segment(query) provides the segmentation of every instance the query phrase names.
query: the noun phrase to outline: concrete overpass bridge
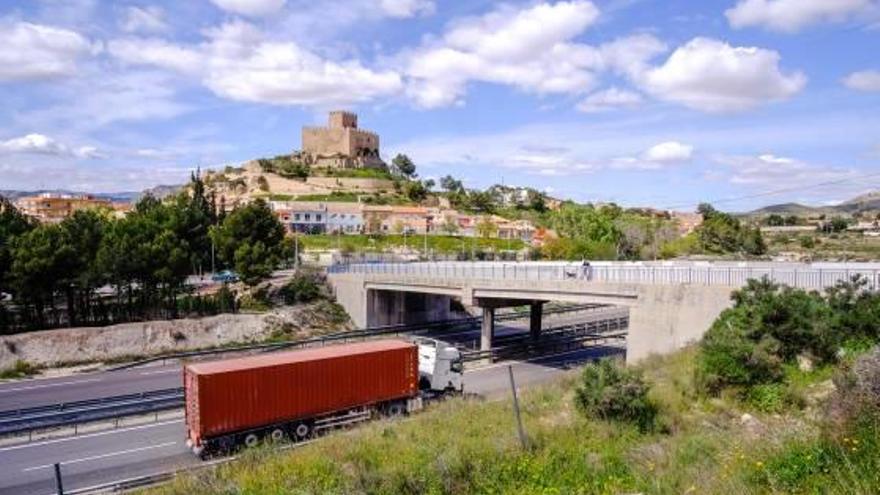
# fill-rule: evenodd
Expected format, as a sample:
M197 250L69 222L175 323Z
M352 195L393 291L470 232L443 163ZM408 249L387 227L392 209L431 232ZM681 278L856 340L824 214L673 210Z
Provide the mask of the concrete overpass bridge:
M766 277L776 282L810 290L821 290L857 275L865 276L872 291L880 288L880 263L816 263L812 264L755 262L593 262L588 265L578 262L426 262L422 263L369 263L336 265L329 268L329 279L338 299L359 327L399 323L417 323L449 318L453 299L466 306L482 308L481 346L485 349L491 348L495 326L495 309L503 307L529 305L531 309L530 328L534 338L540 335L543 304L547 301L615 304L629 307L630 319L627 358L631 363L652 354L670 352L700 338L723 309L730 307L730 294L751 279Z

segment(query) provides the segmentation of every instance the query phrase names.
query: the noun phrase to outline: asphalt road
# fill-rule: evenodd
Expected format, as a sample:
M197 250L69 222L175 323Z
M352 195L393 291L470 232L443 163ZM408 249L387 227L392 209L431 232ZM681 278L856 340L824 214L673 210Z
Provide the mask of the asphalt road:
M201 462L186 449L183 418L18 445L0 447L0 495L55 494L53 463L61 461L65 490L75 489L197 465ZM115 395L180 386L180 364L156 366L121 371L77 375L63 378L24 381L0 385L0 410ZM465 392L491 396L509 393L508 365L512 365L518 386L525 387L550 380L561 375L571 366L605 355L623 352L621 347L596 347L544 357L527 362L501 363L466 371ZM599 312L585 312L547 317L545 328L603 317ZM498 334L526 331L527 323L514 322L496 328ZM478 340L478 329L447 335L452 340L468 341L475 335Z
M185 447L183 419L172 419L149 424L0 448L0 495L45 495L55 493L53 463L61 462L65 490L75 489L197 465L201 462ZM509 392L508 364L512 366L518 387L525 387L550 380L563 374L572 366L601 356L623 352L621 347L585 349L542 358L529 362L501 363L487 367L468 371L465 378L467 392L490 396L500 396Z

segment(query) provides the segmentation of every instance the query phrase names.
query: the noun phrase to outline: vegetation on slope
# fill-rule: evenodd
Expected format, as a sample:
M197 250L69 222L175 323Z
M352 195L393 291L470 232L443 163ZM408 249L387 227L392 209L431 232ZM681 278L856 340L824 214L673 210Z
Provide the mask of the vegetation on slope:
M802 309L804 295L760 282L736 294L735 307L714 325L712 339L671 356L651 359L634 370L624 370L609 361L592 364L554 384L533 388L522 394L522 416L528 437L527 448L519 446L511 403L507 400L489 401L449 400L403 422L378 421L292 451L274 452L266 448L246 452L240 460L206 471L181 476L154 494L265 493L415 494L430 493L586 493L733 494L793 493L872 494L880 489L880 350L851 352L877 342L880 295L865 292L858 283L841 285L822 297L808 294L824 322L809 324L789 309ZM753 340L768 353L774 349L782 368L768 380L728 381L707 389L704 379L708 358L729 352L711 342L731 338L731 359L752 374L765 368L766 359L740 360L741 330L735 326L742 317L760 329ZM844 336L831 345L838 351L809 366L794 366L791 357L818 350L809 341L824 333L829 324ZM766 385L784 384L792 401L778 401L768 408ZM715 374L727 376L721 367Z

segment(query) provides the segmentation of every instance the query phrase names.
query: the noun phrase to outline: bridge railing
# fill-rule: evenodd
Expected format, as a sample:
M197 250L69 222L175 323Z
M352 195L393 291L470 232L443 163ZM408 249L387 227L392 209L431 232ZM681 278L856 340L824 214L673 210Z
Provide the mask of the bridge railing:
M428 262L424 263L374 263L335 265L328 270L332 273L351 273L387 275L410 279L430 279L434 278L453 279L536 281L545 280L575 280L666 285L677 284L711 285L737 287L745 285L749 279L760 279L766 277L774 282L800 288L820 290L859 275L867 280L869 289L877 291L880 286L880 270L874 264L869 268L861 268L854 264L843 265L839 268L830 267L826 264L821 268L802 266L782 265L778 268L766 263L747 266L697 264L678 266L621 264L605 263L593 265L584 265L580 263L515 263L493 262Z

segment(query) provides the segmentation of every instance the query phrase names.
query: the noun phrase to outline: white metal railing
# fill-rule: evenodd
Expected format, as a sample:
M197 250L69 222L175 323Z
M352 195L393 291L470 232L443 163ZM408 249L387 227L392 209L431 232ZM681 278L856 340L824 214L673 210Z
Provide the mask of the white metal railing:
M598 262L594 264L547 262L425 262L421 263L360 263L329 266L330 273L352 273L397 276L408 279L416 278L425 279L439 278L444 279L507 280L537 281L544 280L575 280L669 285L674 284L712 285L738 287L745 285L748 280L766 277L775 282L799 288L820 290L859 275L867 280L869 289L877 291L880 286L880 264L842 263L838 264L824 263L819 265L780 263L718 263L658 263Z

